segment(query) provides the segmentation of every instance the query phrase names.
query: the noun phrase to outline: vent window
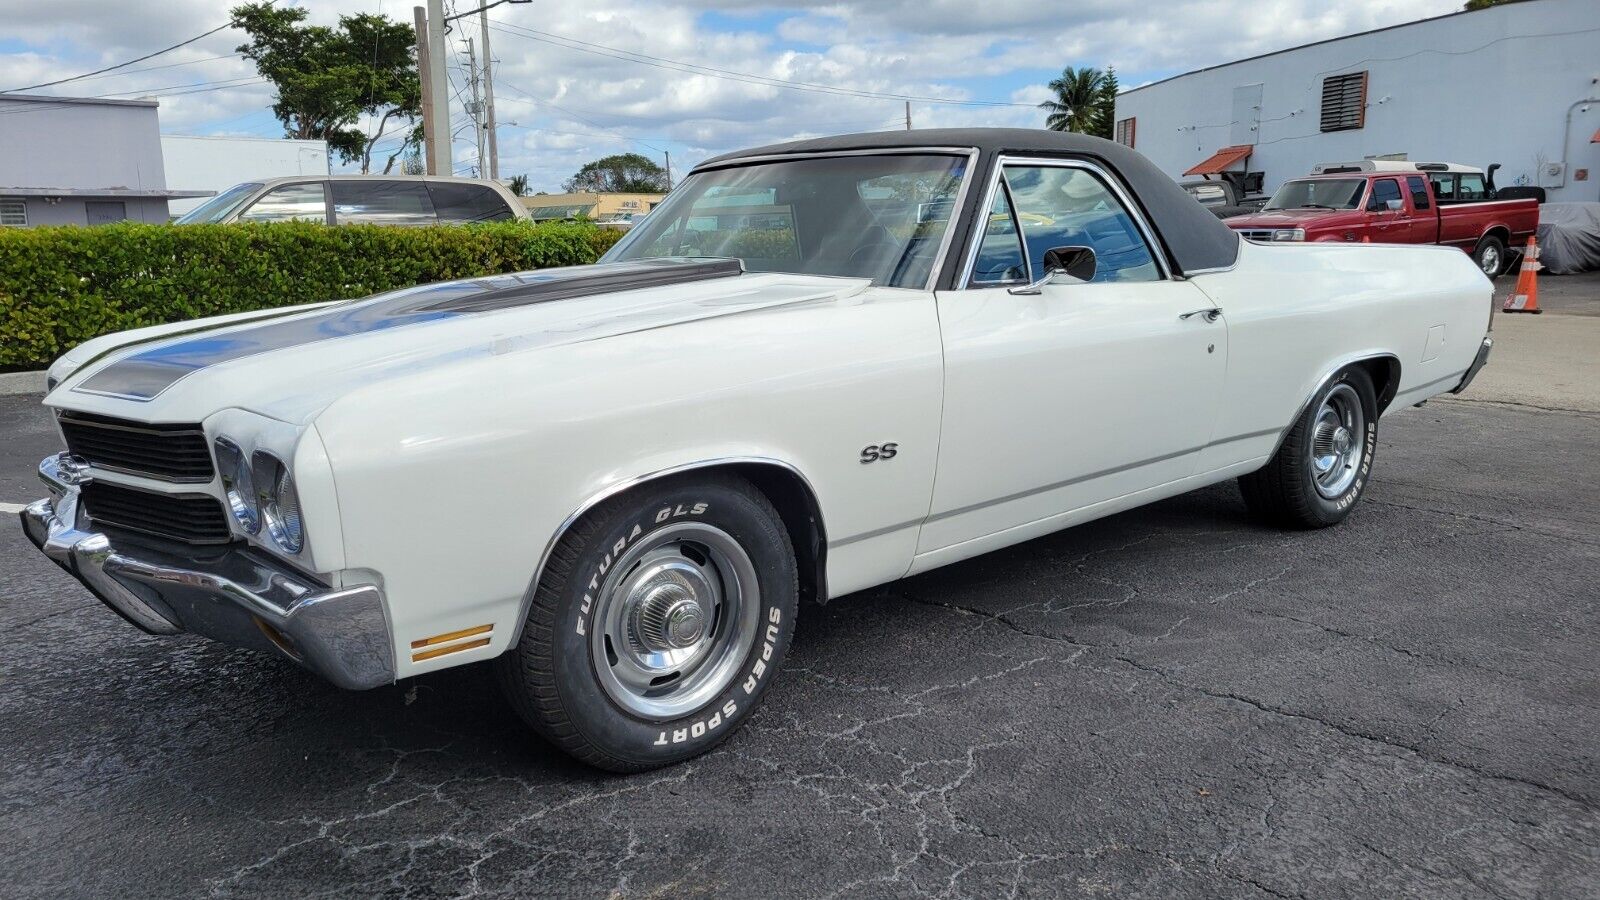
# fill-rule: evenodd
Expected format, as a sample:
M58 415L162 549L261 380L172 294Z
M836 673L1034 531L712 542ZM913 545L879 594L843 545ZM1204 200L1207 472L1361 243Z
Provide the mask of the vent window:
M26 203L22 198L0 198L0 226L24 226L28 225Z
M1323 84L1321 107L1321 132L1362 129L1364 125L1368 75L1365 71L1325 77Z

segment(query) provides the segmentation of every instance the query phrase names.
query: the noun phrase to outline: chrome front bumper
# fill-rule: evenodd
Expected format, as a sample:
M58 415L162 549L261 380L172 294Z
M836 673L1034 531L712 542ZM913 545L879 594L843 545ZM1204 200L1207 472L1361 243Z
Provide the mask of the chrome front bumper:
M161 636L189 632L231 644L281 653L343 688L368 689L395 681L393 644L380 588L370 585L334 590L248 550L232 548L199 548L168 540L106 534L88 529L79 504L80 487L90 480L82 467L63 454L45 459L38 470L51 495L26 507L20 514L24 532L40 550L83 583L96 597L143 631Z

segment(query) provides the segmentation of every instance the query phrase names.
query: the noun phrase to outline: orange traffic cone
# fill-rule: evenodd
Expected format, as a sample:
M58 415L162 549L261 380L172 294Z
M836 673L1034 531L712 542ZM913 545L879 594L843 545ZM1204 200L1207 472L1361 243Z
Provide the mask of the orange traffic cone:
M1529 236L1517 283L1513 293L1504 304L1502 311L1508 313L1542 313L1542 309L1538 306L1536 273L1541 267L1538 261L1539 251L1535 236Z

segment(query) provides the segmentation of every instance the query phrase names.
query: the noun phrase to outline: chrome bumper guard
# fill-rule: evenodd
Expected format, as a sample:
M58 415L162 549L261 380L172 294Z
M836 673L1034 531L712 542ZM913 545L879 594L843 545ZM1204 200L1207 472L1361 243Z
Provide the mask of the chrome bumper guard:
M1460 394L1468 387L1475 377L1487 362L1494 342L1491 337L1485 336L1474 360L1465 373L1462 379L1455 387L1451 389L1451 393Z
M197 548L162 539L112 536L81 528L80 487L90 480L82 464L63 453L44 460L38 470L51 495L26 507L20 514L25 534L41 551L84 584L99 599L140 629L159 636L190 632L229 644L280 652L341 688L370 689L396 680L393 645L380 588L370 585L334 590L250 552L234 548Z

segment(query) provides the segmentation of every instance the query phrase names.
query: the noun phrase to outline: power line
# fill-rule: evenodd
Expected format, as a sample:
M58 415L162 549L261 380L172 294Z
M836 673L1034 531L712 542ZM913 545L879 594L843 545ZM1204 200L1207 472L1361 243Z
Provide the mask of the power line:
M175 50L193 43L218 32L232 27L233 22L229 21L210 30L160 50L107 67L67 78L7 90L0 93L13 93L57 85L80 80L125 67Z
M868 98L988 107L1017 107L1034 108L1035 104L998 101L967 100L876 91L781 79L674 60L575 39L490 19L501 27L494 30L567 49L668 70L720 78L782 89Z
M161 88L145 88L106 94L88 98L64 98L60 100L29 104L13 109L0 111L0 117L11 116L64 108L80 103L97 99L113 99L135 95L144 95L170 97L248 87L266 83L266 79L259 76L248 76L241 78L168 86Z
M110 77L123 77L140 73L193 65L220 60L241 58L236 54L225 54L216 56L193 60L165 64L96 75L86 75L75 80L91 80Z

